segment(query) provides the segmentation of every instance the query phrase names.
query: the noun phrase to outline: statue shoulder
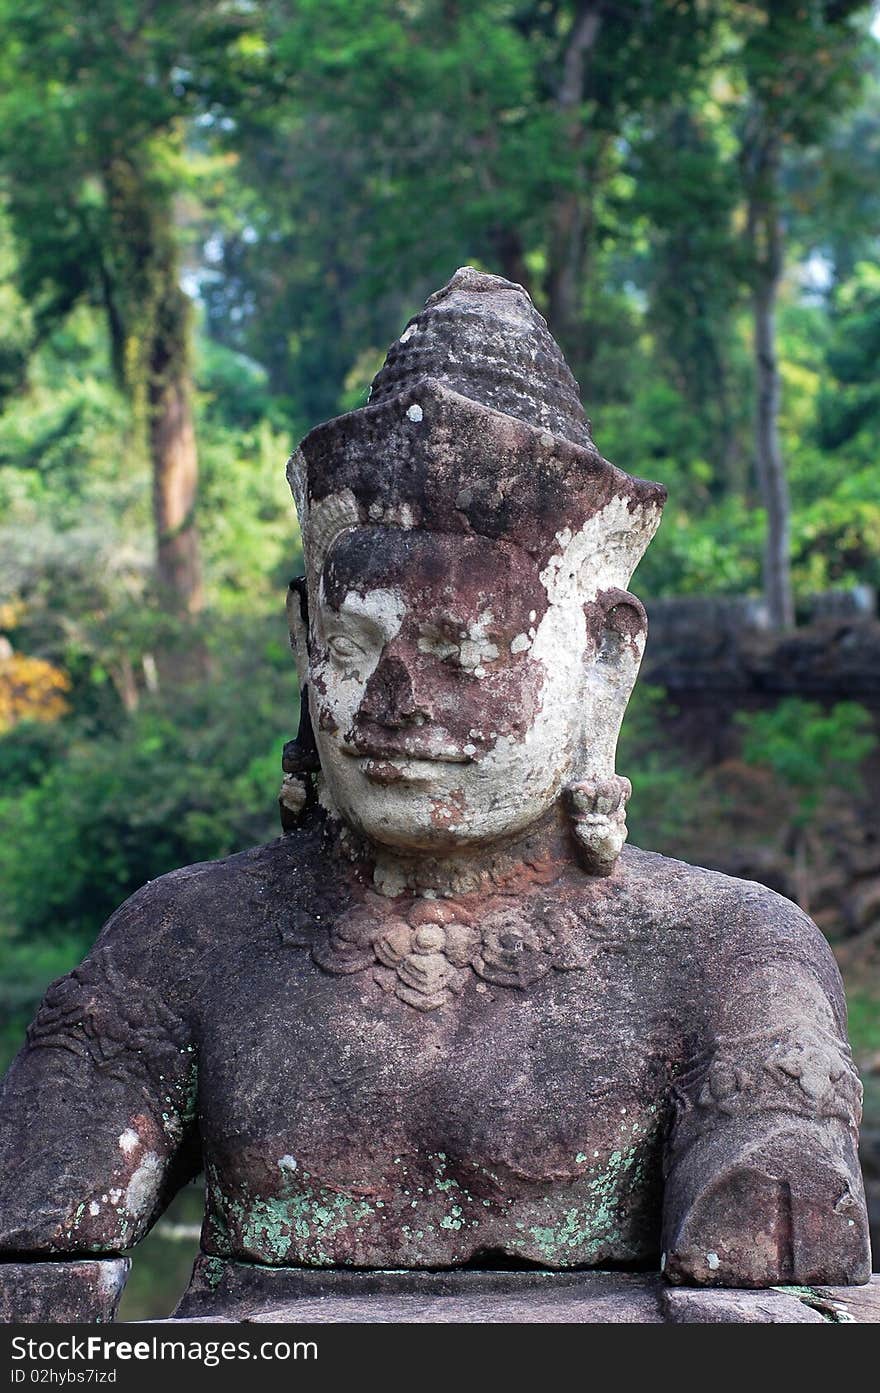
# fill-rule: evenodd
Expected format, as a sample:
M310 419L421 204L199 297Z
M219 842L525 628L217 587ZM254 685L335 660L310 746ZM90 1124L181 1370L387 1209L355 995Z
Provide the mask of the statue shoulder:
M110 950L115 957L126 957L131 950L141 962L153 956L157 969L162 959L180 963L189 956L210 952L213 956L243 939L251 938L281 915L288 915L298 901L312 898L315 882L326 878L326 860L313 835L304 831L289 833L274 840L216 860L195 863L171 871L145 884L127 899L106 922L92 950Z
M635 913L652 922L661 933L673 934L702 956L704 970L713 968L728 986L757 970L778 972L782 967L792 978L804 973L820 982L826 995L836 1001L841 993L839 970L829 946L819 927L797 904L764 885L633 847L625 849L620 861L620 873Z
M718 920L729 933L734 927L749 925L758 936L766 935L768 945L775 937L788 944L798 943L805 948L815 946L827 953L827 943L818 926L796 903L761 883L738 878L717 870L699 866L657 853L627 846L620 857L620 873L630 895L662 916L692 925L696 929L707 925L707 915L712 926Z

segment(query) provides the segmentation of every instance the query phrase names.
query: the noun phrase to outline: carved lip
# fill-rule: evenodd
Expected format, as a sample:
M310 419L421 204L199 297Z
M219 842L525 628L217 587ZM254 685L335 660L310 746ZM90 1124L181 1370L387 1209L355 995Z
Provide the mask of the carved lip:
M465 764L474 762L473 757L451 748L436 750L415 749L387 744L383 745L377 744L358 746L343 744L342 749L345 754L352 758L371 763L381 762L393 765L408 764L431 764L442 763Z
M361 766L364 774L371 782L387 785L403 783L431 783L435 777L429 766L438 762L431 760L410 761L398 759L393 762L386 759L362 759Z
M429 785L438 779L438 766L447 765L459 766L473 762L470 757L455 751L428 754L411 752L397 748L375 746L365 750L343 745L343 749L351 758L356 759L364 775L372 782L385 785Z

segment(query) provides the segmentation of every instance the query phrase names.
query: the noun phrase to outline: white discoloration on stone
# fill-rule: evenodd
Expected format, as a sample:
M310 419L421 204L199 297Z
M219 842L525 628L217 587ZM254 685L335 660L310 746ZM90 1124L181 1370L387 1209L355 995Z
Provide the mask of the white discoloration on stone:
M417 640L420 652L429 653L443 661L455 658L461 668L478 677L486 676L482 664L496 660L499 655L498 647L487 634L487 627L494 622L494 616L488 610L480 615L478 620L459 632L457 638L451 638L431 623L424 625Z
M281 1157L279 1161L279 1167L283 1170L294 1171L298 1169L298 1164L295 1158L291 1154L286 1154Z
M633 512L626 497L621 495L611 499L607 505L586 521L575 535L568 526L557 534L558 552L551 556L540 576L552 604L567 603L576 597L581 604L594 600L601 591L614 588L626 589L635 568L660 521L660 507L639 507Z
M124 1284L127 1268L123 1259L104 1259L97 1264L98 1270L98 1285L105 1299L115 1297L120 1291Z
M125 1208L130 1215L137 1218L146 1217L151 1211L155 1202L162 1172L161 1159L153 1152L147 1152L131 1177L125 1193Z
M717 1271L720 1265L720 1260L718 1255L715 1251L706 1252L706 1261L708 1266L711 1271Z
M406 343L418 332L418 326L415 324L410 324L400 336L399 341L402 345Z
M407 502L403 502L398 505L385 509L384 520L387 525L399 527L406 530L411 529L416 526L417 521L415 513L411 505Z
M118 1140L118 1145L125 1155L129 1154L140 1144L140 1139L137 1132L130 1128L124 1130L121 1134Z
M89 1203L89 1212L92 1217L97 1216L100 1212L100 1204L94 1200Z
M548 448L552 448L555 443L553 435L547 432L543 432L540 436L540 442L543 447Z
M446 637L434 624L427 624L423 628L418 638L417 645L420 652L432 655L442 661L457 655L459 651L459 642Z
M287 460L286 477L293 497L303 539L305 545L306 520L308 510L307 467L303 452L299 449Z
M377 499L370 503L367 512L369 520L377 525L399 528L407 530L417 526L417 521L414 509L410 503L405 501L394 505L386 505Z
M373 876L374 884L379 893L388 898L395 898L407 890L408 882L406 874L402 867L394 861L380 857L376 863Z
M325 699L343 733L348 732L360 704L367 683L378 665L384 647L396 637L400 630L406 610L402 594L396 589L374 589L363 594L349 590L337 612L326 603L322 580L320 585L316 620L320 637L328 650L328 659L315 667L315 675L324 687ZM360 771L353 767L345 769L346 755L333 759L335 781L338 771L360 781ZM342 759L339 771L335 767Z
M406 414L409 420L415 423L420 423L423 419L423 411L420 405L414 403L407 409Z
M123 1193L122 1189L114 1187L109 1192L109 1202L114 1205L118 1205Z
M511 654L515 654L528 651L531 646L532 639L525 633L521 633L514 638L510 644L510 650Z

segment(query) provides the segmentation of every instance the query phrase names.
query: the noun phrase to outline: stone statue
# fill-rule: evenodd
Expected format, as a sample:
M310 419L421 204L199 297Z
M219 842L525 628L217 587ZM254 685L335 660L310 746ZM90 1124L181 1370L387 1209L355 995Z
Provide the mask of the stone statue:
M201 1250L187 1311L245 1310L247 1285L295 1268L291 1293L323 1271L657 1269L669 1284L717 1287L866 1283L870 1273L865 1204L857 1157L860 1087L847 1043L841 979L821 933L796 906L765 888L624 846L630 781L615 772L615 744L646 641L645 610L626 586L659 521L666 491L615 469L595 449L572 374L523 288L465 267L409 323L374 382L368 405L312 430L288 466L304 538L307 576L290 587L289 620L302 688L301 735L285 749L281 838L261 848L171 873L141 889L110 919L83 965L51 987L3 1086L0 1155L0 1287L10 1311L107 1314L121 1276L114 1257L140 1240L180 1186L204 1168L207 1200Z

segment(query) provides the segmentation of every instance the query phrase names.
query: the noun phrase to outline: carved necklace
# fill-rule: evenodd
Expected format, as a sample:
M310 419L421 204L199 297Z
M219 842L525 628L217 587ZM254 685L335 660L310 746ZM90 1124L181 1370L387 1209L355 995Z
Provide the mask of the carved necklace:
M337 976L371 970L381 988L417 1010L430 1011L439 1008L461 992L474 975L483 982L523 991L552 970L583 970L589 963L585 950L563 940L558 927L549 923L547 912L525 916L521 905L502 904L480 916L480 926L475 928L472 915L456 903L417 899L403 916L380 915L360 906L346 913L310 947L315 964Z

